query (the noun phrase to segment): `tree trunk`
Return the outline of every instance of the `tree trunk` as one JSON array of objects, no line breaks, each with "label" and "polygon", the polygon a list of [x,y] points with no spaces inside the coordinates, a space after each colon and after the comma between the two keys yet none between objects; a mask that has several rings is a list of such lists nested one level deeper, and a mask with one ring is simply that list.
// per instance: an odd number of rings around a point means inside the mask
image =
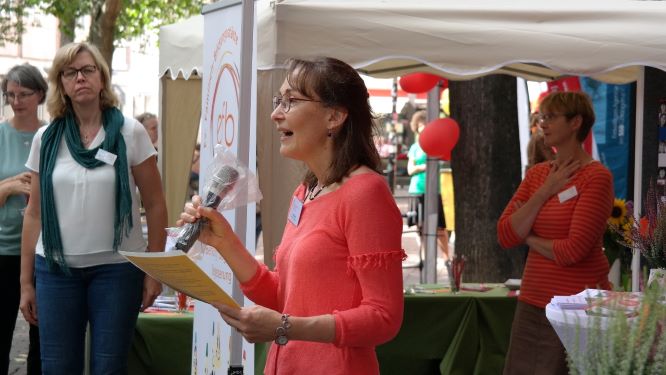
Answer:
[{"label": "tree trunk", "polygon": [[509,278],[521,278],[525,257],[525,249],[507,251],[501,249],[497,241],[496,223],[499,217],[521,181],[520,147],[517,120],[517,98],[516,79],[510,76],[492,75],[467,81],[449,82],[451,117],[460,124],[460,138],[452,153],[452,165],[455,195],[455,230],[456,234],[455,253],[464,255],[467,259],[464,276],[465,282],[502,282]]},{"label": "tree trunk", "polygon": [[116,28],[116,22],[122,9],[122,0],[106,0],[97,6],[94,6],[91,15],[91,24],[89,37],[89,41],[93,44],[97,46],[107,63],[110,69],[112,69],[112,63],[113,53],[115,48],[114,43]]},{"label": "tree trunk", "polygon": [[76,25],[76,19],[72,17],[68,19],[59,19],[60,44],[59,47],[66,45],[74,41],[74,32]]}]

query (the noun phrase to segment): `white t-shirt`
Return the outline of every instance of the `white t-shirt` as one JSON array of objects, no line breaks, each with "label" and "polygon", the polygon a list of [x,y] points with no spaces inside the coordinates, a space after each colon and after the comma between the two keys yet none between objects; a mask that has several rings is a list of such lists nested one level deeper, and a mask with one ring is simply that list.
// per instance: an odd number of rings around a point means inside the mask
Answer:
[{"label": "white t-shirt", "polygon": [[[86,267],[105,264],[126,262],[125,258],[113,250],[115,207],[116,176],[114,166],[106,165],[93,169],[87,169],[74,160],[63,136],[59,148],[53,175],[53,186],[55,203],[59,222],[65,260],[70,267]],[[156,152],[144,127],[136,120],[126,117],[121,132],[125,140],[129,171],[129,181],[132,198],[132,220],[133,224],[128,237],[124,237],[118,250],[136,252],[146,251],[146,242],[142,235],[137,191],[131,168],[140,164]],[[39,174],[40,151],[43,133],[48,126],[44,126],[36,132],[26,166]],[[103,126],[88,148],[94,148],[100,145],[106,136]],[[36,254],[44,256],[41,231],[36,248]]]}]

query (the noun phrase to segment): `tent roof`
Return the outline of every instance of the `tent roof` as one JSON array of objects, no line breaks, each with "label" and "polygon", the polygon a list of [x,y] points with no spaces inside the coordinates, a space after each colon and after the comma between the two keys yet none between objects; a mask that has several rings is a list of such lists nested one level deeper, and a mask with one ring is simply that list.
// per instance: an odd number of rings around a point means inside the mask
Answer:
[{"label": "tent roof", "polygon": [[168,74],[174,79],[181,75],[188,80],[192,74],[200,76],[203,59],[203,16],[199,15],[187,19],[177,23],[161,27],[159,33],[160,46],[159,51],[159,72],[160,76]]},{"label": "tent roof", "polygon": [[566,0],[554,2],[523,0],[500,1],[492,0],[441,1],[437,0],[289,0],[267,1],[258,1],[258,68],[264,70],[279,68],[287,57],[311,57],[317,55],[330,55],[346,61],[365,74],[377,77],[390,77],[417,71],[432,71],[452,79],[469,79],[489,73],[504,73],[535,80],[547,80],[563,75],[584,75],[610,82],[621,83],[635,80],[640,66],[651,66],[666,71],[666,3],[658,1],[633,1],[615,0],[600,2]]},{"label": "tent roof", "polygon": [[[260,70],[279,68],[288,57],[334,56],[349,63],[363,73],[377,77],[393,77],[417,71],[429,71],[453,79],[469,79],[491,73],[503,73],[534,80],[549,80],[564,75],[583,75],[614,83],[624,83],[636,80],[641,65],[666,70],[666,2],[614,0],[599,2],[593,1],[471,0],[461,1],[421,0],[258,0],[257,4],[258,40],[257,65]],[[200,75],[202,62],[203,16],[198,16],[160,29],[160,74],[169,73],[173,79],[180,74],[187,79],[193,73]]]}]

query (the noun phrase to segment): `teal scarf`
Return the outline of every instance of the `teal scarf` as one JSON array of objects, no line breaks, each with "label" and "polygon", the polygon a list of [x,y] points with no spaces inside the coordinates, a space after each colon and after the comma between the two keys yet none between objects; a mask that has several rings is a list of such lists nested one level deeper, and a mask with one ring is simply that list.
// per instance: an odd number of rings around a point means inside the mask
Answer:
[{"label": "teal scarf", "polygon": [[102,113],[103,126],[107,135],[100,146],[90,150],[83,148],[78,127],[71,109],[68,109],[64,116],[54,120],[45,131],[42,137],[39,171],[40,175],[42,240],[49,270],[56,266],[68,274],[68,268],[64,258],[62,242],[54,195],[52,177],[61,140],[64,135],[70,154],[80,165],[88,169],[93,169],[106,164],[95,158],[99,148],[114,154],[118,157],[114,165],[116,176],[116,186],[114,232],[113,248],[116,252],[122,241],[122,237],[128,235],[133,225],[131,212],[132,202],[129,184],[128,167],[125,141],[120,131],[124,122],[123,114],[117,108],[107,108]]}]

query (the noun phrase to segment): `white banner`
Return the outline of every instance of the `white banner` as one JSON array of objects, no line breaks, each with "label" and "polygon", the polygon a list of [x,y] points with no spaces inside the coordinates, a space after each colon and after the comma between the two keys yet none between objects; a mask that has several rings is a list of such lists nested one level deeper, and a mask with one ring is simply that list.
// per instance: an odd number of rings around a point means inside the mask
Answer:
[{"label": "white banner", "polygon": [[[255,61],[256,41],[251,43],[251,54],[243,50],[242,39],[243,7],[241,1],[227,1],[213,4],[204,8],[204,30],[201,129],[201,157],[200,190],[204,187],[208,177],[209,166],[213,159],[214,146],[221,143],[227,147],[256,174],[256,65]],[[229,366],[242,364],[245,374],[254,374],[254,346],[231,332],[230,328],[221,318],[218,311],[208,304],[196,301],[193,334],[192,375],[226,374]],[[224,212],[225,216],[250,251],[254,254],[256,244],[255,237],[256,203],[238,210]],[[229,295],[233,295],[233,275],[228,265],[215,249],[209,247],[203,250],[204,255],[198,263]],[[250,108],[241,115],[241,96],[249,98]],[[241,68],[250,69],[249,80],[241,82]],[[241,55],[250,57],[252,64],[241,65]],[[241,296],[237,302],[248,307],[252,302]],[[232,347],[243,351],[232,358]],[[250,14],[249,22],[254,26],[254,17]],[[194,246],[204,246],[198,243]]]}]

